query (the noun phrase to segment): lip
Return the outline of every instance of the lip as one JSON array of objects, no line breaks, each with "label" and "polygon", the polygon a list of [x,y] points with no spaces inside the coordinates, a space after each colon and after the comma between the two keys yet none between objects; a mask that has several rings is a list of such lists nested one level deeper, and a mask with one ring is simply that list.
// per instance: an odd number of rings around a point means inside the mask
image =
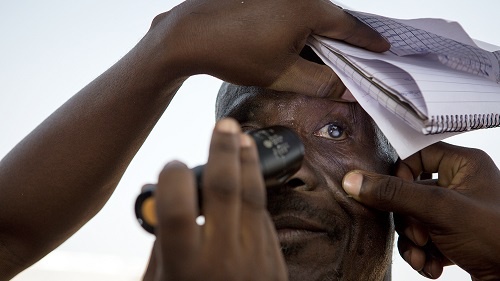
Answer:
[{"label": "lip", "polygon": [[276,228],[278,238],[281,244],[286,244],[302,242],[302,241],[327,234],[326,230],[318,223],[312,220],[307,219],[302,217],[287,215],[289,216],[280,216],[272,218]]}]

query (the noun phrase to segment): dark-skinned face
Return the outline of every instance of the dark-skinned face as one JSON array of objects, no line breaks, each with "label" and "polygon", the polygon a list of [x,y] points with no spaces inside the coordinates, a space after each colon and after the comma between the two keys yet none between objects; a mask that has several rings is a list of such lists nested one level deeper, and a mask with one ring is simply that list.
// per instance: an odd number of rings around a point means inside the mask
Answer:
[{"label": "dark-skinned face", "polygon": [[386,174],[390,173],[394,160],[394,155],[374,126],[372,120],[357,103],[348,103],[316,98],[290,93],[278,93],[254,87],[243,87],[229,86],[222,90],[218,102],[218,117],[230,116],[239,121],[244,131],[275,125],[281,125],[293,129],[300,137],[305,147],[305,156],[301,169],[283,186],[268,187],[268,208],[276,227],[277,233],[288,268],[290,280],[382,280],[390,268],[393,226],[390,214],[369,209],[347,197],[341,186],[343,175],[354,169],[361,169]]}]

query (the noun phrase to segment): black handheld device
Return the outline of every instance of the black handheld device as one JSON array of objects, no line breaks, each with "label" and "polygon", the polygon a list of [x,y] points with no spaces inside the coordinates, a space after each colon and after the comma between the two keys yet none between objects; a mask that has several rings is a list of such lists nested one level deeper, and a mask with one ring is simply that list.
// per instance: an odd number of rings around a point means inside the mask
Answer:
[{"label": "black handheld device", "polygon": [[[248,133],[255,141],[257,147],[262,174],[265,181],[266,186],[270,186],[282,184],[300,169],[304,155],[304,147],[298,136],[289,128],[281,126],[273,126],[251,131]],[[142,193],[137,198],[135,204],[135,211],[137,219],[141,226],[150,233],[154,233],[154,227],[156,224],[155,206],[154,195],[155,185],[148,185]],[[201,182],[204,164],[192,169],[196,176],[197,187],[198,191],[198,203],[201,209],[202,199],[202,187]]]}]

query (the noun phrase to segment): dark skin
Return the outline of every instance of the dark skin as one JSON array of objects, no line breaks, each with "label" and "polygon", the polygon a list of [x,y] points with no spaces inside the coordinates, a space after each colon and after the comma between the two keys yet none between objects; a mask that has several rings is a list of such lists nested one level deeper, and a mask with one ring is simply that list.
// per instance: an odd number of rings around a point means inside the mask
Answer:
[{"label": "dark skin", "polygon": [[[192,75],[204,73],[242,85],[254,85],[274,90],[294,92],[317,97],[339,98],[343,90],[337,77],[329,68],[300,58],[299,53],[310,34],[316,34],[345,41],[372,51],[385,51],[390,47],[380,36],[328,1],[259,0],[245,1],[218,0],[214,1],[190,0],[157,17],[142,40],[118,62],[65,103],[13,149],[0,163],[0,280],[8,280],[50,252],[74,233],[100,210],[114,190],[127,166],[186,78]],[[275,242],[269,235],[270,229],[261,195],[246,192],[244,198],[253,198],[251,208],[258,210],[256,219],[263,227],[249,227],[250,222],[244,224],[247,230],[264,229],[250,236],[255,242],[266,236],[265,245],[256,250],[253,243],[245,245],[251,250],[239,264],[240,268],[252,276],[267,266],[260,279],[282,279],[283,263],[276,259]],[[233,181],[222,187],[222,193],[236,187],[249,191],[242,179],[254,179],[258,173],[252,144],[238,145],[239,134],[232,129],[229,137],[231,145],[215,146],[214,153],[228,153],[225,149],[232,147],[230,154],[236,166],[245,177],[234,175]],[[169,248],[163,242],[171,224],[168,207],[159,214],[160,226],[165,231],[157,233],[160,250]],[[159,263],[162,271],[171,274],[171,269],[182,271],[182,264]],[[222,261],[223,267],[216,267],[218,276],[235,270]],[[165,176],[174,171],[186,171],[178,166],[165,168]],[[171,186],[172,177],[165,177],[158,186]],[[498,232],[483,232],[493,242]],[[228,257],[241,257],[241,248],[236,248],[239,252],[228,253]],[[172,258],[172,252],[164,251],[163,256]],[[473,249],[466,254],[481,255]],[[474,265],[466,268],[472,272],[477,269]],[[263,189],[261,184],[253,183],[254,187]],[[204,263],[206,270],[215,269]],[[452,225],[460,225],[456,218]],[[243,199],[236,196],[236,203]],[[260,255],[263,259],[253,259]]]},{"label": "dark skin", "polygon": [[[375,208],[396,213],[396,228],[399,234],[398,248],[404,259],[425,277],[438,278],[444,265],[457,264],[469,272],[474,280],[498,280],[498,255],[500,248],[497,237],[500,214],[497,207],[500,196],[499,181],[500,172],[485,152],[439,143],[431,146],[397,164],[394,171],[396,177],[386,175],[393,155],[382,139],[374,132],[368,117],[357,105],[291,94],[286,98],[278,93],[253,87],[223,87],[218,100],[217,117],[230,116],[240,121],[243,130],[278,124],[290,127],[297,131],[306,145],[306,158],[302,169],[283,186],[266,188],[267,200],[263,197],[264,187],[257,165],[255,145],[238,145],[238,124],[233,122],[232,148],[220,143],[220,133],[216,126],[212,142],[209,165],[214,167],[205,176],[204,198],[210,203],[212,197],[225,198],[230,190],[233,195],[231,205],[219,200],[205,216],[216,222],[207,228],[195,226],[194,219],[199,211],[196,207],[192,174],[188,168],[178,164],[166,166],[158,182],[157,217],[162,218],[149,268],[144,280],[206,280],[207,276],[217,280],[241,279],[256,280],[373,280],[390,280],[388,265],[390,257],[390,231],[389,214],[356,204],[355,200]],[[357,124],[345,136],[332,128],[333,137],[321,129],[332,120],[342,125]],[[227,214],[239,214],[240,222],[236,228],[229,228],[226,223]],[[423,173],[438,172],[439,180],[435,182],[417,180]],[[188,232],[198,237],[196,247],[185,247]],[[221,184],[221,178],[234,176],[237,180],[231,184]],[[227,236],[236,242],[233,251],[228,251]],[[220,159],[220,154],[232,156],[232,162],[213,160]],[[172,235],[172,229],[179,231],[179,225],[188,226],[180,231],[182,235]],[[347,158],[349,152],[366,154]],[[352,198],[340,191],[339,180],[345,190]],[[244,235],[246,229],[253,229],[249,237]],[[220,264],[221,260],[231,261],[225,267]],[[186,251],[192,259],[183,259]],[[269,227],[270,221],[275,224],[274,230]],[[370,153],[375,147],[379,154]],[[362,181],[355,175],[363,175]],[[169,199],[174,193],[176,200]],[[190,216],[181,216],[186,211]],[[280,219],[291,216],[295,219]]]},{"label": "dark skin", "polygon": [[[455,146],[444,143],[437,143],[411,156],[400,163],[396,171],[397,177],[386,177],[363,171],[354,171],[345,176],[343,185],[346,191],[360,202],[381,210],[392,211],[398,214],[398,222],[397,229],[400,236],[398,246],[401,256],[416,270],[428,278],[436,279],[441,275],[444,266],[456,264],[471,274],[473,280],[500,280],[500,245],[498,241],[500,209],[498,202],[500,197],[500,172],[490,157],[485,153],[479,150]],[[429,181],[415,181],[422,173],[438,173],[438,179]]]},{"label": "dark skin", "polygon": [[286,267],[280,251],[272,222],[266,210],[264,184],[262,179],[255,145],[250,137],[242,134],[238,125],[234,120],[226,119],[217,123],[212,136],[209,159],[204,170],[203,187],[205,224],[202,228],[194,223],[196,217],[199,213],[195,192],[193,172],[180,162],[169,163],[160,174],[155,195],[159,200],[156,210],[160,225],[154,229],[157,237],[152,257],[143,280],[286,280]]},{"label": "dark skin", "polygon": [[317,34],[334,38],[375,51],[384,51],[389,48],[388,43],[376,33],[331,3],[322,0],[304,1],[279,0],[275,1],[255,0],[246,2],[223,0],[210,1],[189,0],[154,19],[150,29],[141,41],[118,62],[65,103],[16,146],[0,163],[0,280],[7,280],[34,263],[58,246],[80,228],[99,211],[111,195],[128,165],[186,78],[192,75],[203,73],[240,84],[256,85],[277,90],[286,90],[316,96],[339,96],[338,79],[331,69],[300,58],[299,53],[310,34]]},{"label": "dark skin", "polygon": [[[388,150],[369,117],[357,103],[339,102],[290,93],[286,95],[253,87],[236,88],[229,87],[228,92],[219,96],[220,107],[224,107],[228,117],[236,118],[244,131],[275,125],[287,126],[298,133],[305,147],[305,156],[301,169],[284,186],[268,187],[267,191],[268,209],[277,229],[277,233],[288,269],[290,280],[323,280],[327,278],[347,280],[382,280],[390,264],[392,237],[392,221],[390,215],[369,209],[350,200],[341,188],[342,177],[350,170],[361,169],[381,174],[390,174],[396,157],[394,153]],[[234,96],[245,96],[230,105],[223,101],[225,96],[231,101]],[[308,233],[302,236],[301,230],[308,229],[312,224],[318,233]],[[300,218],[301,222],[296,222],[294,218]]]},{"label": "dark skin", "polygon": [[[366,208],[347,197],[341,186],[343,175],[353,169],[363,169],[382,174],[390,173],[396,158],[394,153],[385,145],[385,139],[378,134],[369,116],[355,103],[340,102],[290,93],[285,94],[254,87],[228,87],[226,93],[219,96],[219,117],[231,117],[239,121],[243,131],[278,125],[286,126],[297,132],[305,146],[305,156],[301,169],[282,186],[267,187],[267,212],[262,209],[265,198],[261,201],[259,212],[267,227],[272,222],[275,226],[254,240],[253,246],[268,248],[278,260],[263,263],[271,258],[264,252],[257,256],[243,246],[240,254],[232,257],[231,271],[248,272],[252,278],[274,279],[267,274],[254,275],[263,271],[259,268],[282,263],[276,243],[264,243],[277,237],[287,269],[286,277],[290,280],[389,280],[393,232],[392,216],[388,213]],[[170,214],[160,204],[157,212],[165,214],[167,225],[157,234],[162,251],[157,251],[153,263],[163,260],[164,269],[157,271],[156,280],[176,280],[204,278],[217,272],[227,280],[231,280],[217,264],[219,259],[225,257],[232,238],[244,244],[244,233],[234,229],[230,214],[238,214],[239,205],[234,203],[224,203],[213,190],[220,188],[222,178],[237,177],[238,172],[220,156],[212,156],[218,146],[212,143],[211,156],[207,164],[210,169],[205,172],[203,199],[209,206],[202,210],[208,223],[202,227],[195,226],[193,221],[197,210],[194,203],[192,189],[180,183],[175,184],[180,190],[192,190],[184,194],[193,198],[185,198],[178,195],[181,191],[173,191],[175,187],[161,186],[166,173],[173,180],[177,176],[192,181],[190,172],[186,168],[174,170],[169,164],[160,177],[159,186],[162,196],[169,198],[174,194],[182,199],[168,200],[169,209],[188,213],[182,223],[176,222],[176,233],[179,225],[192,225],[182,231],[183,235],[175,235],[168,231]],[[240,225],[254,228],[260,224],[249,226],[243,210]],[[182,257],[186,254],[193,257],[186,259],[165,255],[171,251]],[[213,239],[208,232],[213,227],[221,236]],[[206,238],[196,243],[190,242],[193,236]],[[210,261],[210,270],[203,269],[203,261]],[[153,279],[152,267],[145,279]],[[262,180],[257,168],[254,177]],[[217,128],[212,142],[216,142],[218,138]],[[245,260],[246,255],[252,258],[250,263]],[[243,189],[253,187],[245,187],[246,181],[242,181]],[[246,201],[243,196],[241,204],[245,206]],[[214,197],[218,205],[211,205]],[[248,217],[257,215],[247,211]],[[213,226],[215,220],[223,222]],[[239,278],[246,279],[244,272]],[[265,190],[260,182],[260,191]],[[239,267],[241,259],[246,261]],[[170,270],[176,274],[169,275]],[[226,189],[237,189],[231,186]],[[199,256],[192,254],[198,251]],[[212,247],[212,251],[204,250]]]}]

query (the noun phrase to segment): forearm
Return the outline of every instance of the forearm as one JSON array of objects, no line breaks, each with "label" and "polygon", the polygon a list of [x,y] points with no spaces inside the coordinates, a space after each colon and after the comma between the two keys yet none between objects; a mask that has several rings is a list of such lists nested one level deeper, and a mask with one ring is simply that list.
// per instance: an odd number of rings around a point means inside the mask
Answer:
[{"label": "forearm", "polygon": [[[0,267],[4,258],[17,255],[22,267],[30,264],[62,242],[98,211],[110,195],[126,167],[172,98],[183,77],[204,73],[236,84],[260,86],[281,91],[289,91],[316,96],[336,97],[344,91],[330,68],[303,59],[298,55],[311,34],[340,39],[377,51],[386,51],[389,46],[377,33],[327,1],[252,1],[243,3],[228,1],[202,1],[194,0],[185,2],[156,18],[150,31],[138,45],[118,63],[61,107],[13,150],[0,164],[0,226],[4,231],[0,231]],[[0,277],[6,270],[0,268]]]},{"label": "forearm", "polygon": [[12,150],[0,163],[0,224],[2,228],[0,235],[0,258],[13,256],[12,265],[0,261],[0,277],[6,277],[31,264],[60,244],[99,211],[112,193],[129,163],[168,105],[183,80],[170,73],[160,54],[166,49],[158,47],[159,42],[149,33],[143,40],[120,61],[74,96],[50,116]]}]

